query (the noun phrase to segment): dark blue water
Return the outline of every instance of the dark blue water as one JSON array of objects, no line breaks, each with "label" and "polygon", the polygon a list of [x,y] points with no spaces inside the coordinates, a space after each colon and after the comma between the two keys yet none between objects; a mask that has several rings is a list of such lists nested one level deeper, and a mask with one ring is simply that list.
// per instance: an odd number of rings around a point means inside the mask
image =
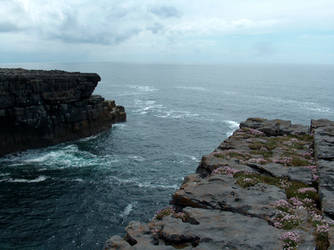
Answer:
[{"label": "dark blue water", "polygon": [[127,123],[115,125],[110,131],[91,138],[37,150],[32,150],[0,159],[0,249],[22,248],[27,249],[101,249],[106,239],[113,234],[122,234],[125,227],[130,220],[148,221],[154,215],[155,211],[167,206],[171,195],[180,184],[184,176],[195,171],[202,155],[210,152],[237,127],[239,122],[250,116],[287,119],[299,123],[308,124],[311,118],[323,118],[334,119],[334,66],[262,65],[191,65],[148,65],[100,63],[92,64],[48,64],[0,65],[4,66],[19,66],[27,68],[61,69],[73,71],[98,72],[103,79],[95,92],[109,99],[116,99],[117,103],[126,107],[128,118]]}]

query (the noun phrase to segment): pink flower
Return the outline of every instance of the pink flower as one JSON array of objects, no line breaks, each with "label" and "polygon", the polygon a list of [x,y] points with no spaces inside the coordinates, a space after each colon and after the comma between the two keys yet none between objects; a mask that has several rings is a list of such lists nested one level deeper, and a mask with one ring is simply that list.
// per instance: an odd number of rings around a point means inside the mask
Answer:
[{"label": "pink flower", "polygon": [[317,192],[317,190],[315,188],[311,187],[305,187],[307,188],[302,188],[298,189],[299,194],[300,193],[313,192]]},{"label": "pink flower", "polygon": [[317,170],[317,166],[313,165],[309,166],[306,166],[306,168],[308,168],[312,170],[312,172]]},{"label": "pink flower", "polygon": [[308,198],[304,198],[302,202],[307,206],[311,206],[314,207],[315,205],[315,204],[314,200]]},{"label": "pink flower", "polygon": [[261,136],[265,134],[264,133],[256,129],[254,129],[250,128],[249,131],[250,134],[255,135]]},{"label": "pink flower", "polygon": [[297,207],[298,206],[303,206],[304,205],[303,202],[301,202],[298,198],[294,197],[291,197],[289,200],[293,205]]},{"label": "pink flower", "polygon": [[303,153],[303,156],[306,157],[311,157],[312,155],[312,153],[310,152],[307,152]]},{"label": "pink flower", "polygon": [[290,157],[285,157],[278,159],[274,159],[273,162],[276,163],[287,165],[288,164],[292,161],[292,158]]},{"label": "pink flower", "polygon": [[286,207],[288,208],[292,206],[285,200],[281,199],[282,200],[279,200],[273,203],[274,206],[277,207]]},{"label": "pink flower", "polygon": [[283,224],[279,222],[274,222],[274,227],[278,228],[282,228],[283,226]]},{"label": "pink flower", "polygon": [[329,226],[327,225],[317,225],[317,227],[316,231],[319,233],[328,233],[329,229]]},{"label": "pink flower", "polygon": [[280,238],[282,239],[280,240],[287,241],[292,241],[296,243],[298,243],[300,241],[300,237],[298,233],[296,232],[286,232],[282,234]]},{"label": "pink flower", "polygon": [[230,176],[232,176],[236,173],[241,171],[240,170],[234,169],[227,166],[222,166],[224,167],[220,167],[212,171],[213,176],[214,175],[219,174]]},{"label": "pink flower", "polygon": [[317,181],[319,178],[319,176],[317,175],[312,175],[313,181]]}]

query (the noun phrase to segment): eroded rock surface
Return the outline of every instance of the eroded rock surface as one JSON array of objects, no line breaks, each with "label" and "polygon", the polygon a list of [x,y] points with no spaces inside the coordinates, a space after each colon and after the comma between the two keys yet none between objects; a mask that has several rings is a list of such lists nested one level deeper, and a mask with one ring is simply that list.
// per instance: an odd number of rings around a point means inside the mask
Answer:
[{"label": "eroded rock surface", "polygon": [[314,141],[315,155],[319,169],[319,189],[322,200],[322,208],[325,214],[333,219],[334,219],[334,122],[327,120],[321,119],[323,120],[312,120],[311,127],[312,131],[314,134]]},{"label": "eroded rock surface", "polygon": [[27,149],[41,147],[55,144],[66,141],[73,140],[93,135],[106,130],[110,128],[112,123],[121,122],[126,120],[126,115],[123,106],[116,106],[115,101],[106,101],[100,96],[92,94],[100,79],[97,74],[57,71],[23,70],[25,69],[0,69],[0,156],[10,153]]},{"label": "eroded rock surface", "polygon": [[180,188],[174,194],[171,201],[172,207],[161,209],[149,223],[131,222],[127,228],[125,237],[114,236],[105,244],[105,249],[215,249],[333,249],[333,186],[332,135],[333,123],[325,120],[312,121],[311,129],[305,126],[291,124],[290,121],[251,118],[241,124],[238,130],[209,155],[204,156],[195,174],[187,176]]}]

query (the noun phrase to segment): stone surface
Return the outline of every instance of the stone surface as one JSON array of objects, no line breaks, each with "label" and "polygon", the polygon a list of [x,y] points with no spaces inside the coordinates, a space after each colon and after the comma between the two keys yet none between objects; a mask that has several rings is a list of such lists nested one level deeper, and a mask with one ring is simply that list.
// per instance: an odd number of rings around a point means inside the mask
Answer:
[{"label": "stone surface", "polygon": [[184,209],[184,213],[191,218],[199,223],[195,224],[183,223],[182,220],[169,216],[162,219],[162,229],[160,233],[164,239],[169,238],[171,242],[176,239],[187,238],[186,242],[193,244],[193,247],[205,249],[278,249],[282,246],[279,241],[280,234],[279,230],[271,226],[264,220],[252,217],[240,215],[241,214],[225,211],[202,209],[188,207]]},{"label": "stone surface", "polygon": [[249,128],[256,129],[263,132],[268,136],[275,136],[291,134],[307,134],[309,129],[305,126],[299,125],[294,125],[289,121],[276,119],[274,120],[268,120],[260,118],[249,118],[244,122],[243,121],[240,125],[240,129],[245,127]]},{"label": "stone surface", "polygon": [[263,218],[268,220],[275,215],[275,211],[270,204],[274,201],[286,198],[284,191],[275,186],[261,183],[244,189],[238,185],[233,177],[222,175],[214,175],[201,180],[200,182],[192,183],[184,183],[179,190],[176,191],[173,196],[173,201],[175,205],[187,207],[188,206],[201,208],[216,209],[224,210]]},{"label": "stone surface", "polygon": [[[325,218],[333,218],[334,199],[333,194],[334,167],[331,158],[332,127],[334,123],[327,120],[312,121],[311,130],[305,126],[292,124],[290,121],[250,118],[240,124],[240,129],[236,130],[233,135],[220,144],[213,152],[203,157],[195,173],[185,177],[184,181],[180,188],[173,194],[171,203],[173,207],[161,211],[147,224],[137,223],[130,223],[123,240],[128,242],[127,248],[134,249],[163,249],[167,247],[187,249],[293,249],[287,247],[281,237],[287,233],[298,234],[297,249],[333,249],[333,226],[329,231],[328,236],[317,231],[317,225],[326,226]],[[112,237],[113,243],[119,245],[124,243],[121,239]],[[112,247],[107,249],[117,249]]]},{"label": "stone surface", "polygon": [[66,141],[73,140],[93,135],[106,130],[110,128],[112,123],[120,122],[126,120],[126,115],[123,107],[117,106],[114,101],[106,101],[101,96],[93,95],[92,94],[100,78],[97,74],[83,73],[72,73],[61,71],[49,71],[14,69],[0,69],[0,156],[10,153],[32,148],[36,148],[55,144]]},{"label": "stone surface", "polygon": [[322,119],[320,120],[312,120],[311,125],[312,132],[314,135],[314,146],[315,156],[317,160],[317,164],[319,168],[319,190],[321,197],[322,208],[325,214],[330,217],[334,219],[334,122],[327,120]]}]

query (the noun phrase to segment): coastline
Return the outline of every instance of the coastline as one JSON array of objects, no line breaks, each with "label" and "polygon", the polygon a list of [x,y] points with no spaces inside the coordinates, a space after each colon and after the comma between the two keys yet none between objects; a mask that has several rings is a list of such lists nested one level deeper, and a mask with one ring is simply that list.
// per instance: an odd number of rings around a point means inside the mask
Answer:
[{"label": "coastline", "polygon": [[172,207],[159,211],[149,223],[130,222],[126,229],[126,237],[113,236],[106,243],[104,249],[173,249],[177,248],[190,249],[216,249],[220,248],[239,249],[289,249],[287,247],[305,249],[330,249],[333,245],[333,195],[331,191],[334,185],[333,162],[334,158],[332,148],[334,144],[334,123],[327,120],[312,120],[310,128],[305,126],[292,124],[288,121],[278,120],[268,120],[257,118],[250,118],[245,122],[241,123],[239,128],[213,152],[203,158],[195,174],[186,177],[180,189],[175,192],[171,201]]}]

